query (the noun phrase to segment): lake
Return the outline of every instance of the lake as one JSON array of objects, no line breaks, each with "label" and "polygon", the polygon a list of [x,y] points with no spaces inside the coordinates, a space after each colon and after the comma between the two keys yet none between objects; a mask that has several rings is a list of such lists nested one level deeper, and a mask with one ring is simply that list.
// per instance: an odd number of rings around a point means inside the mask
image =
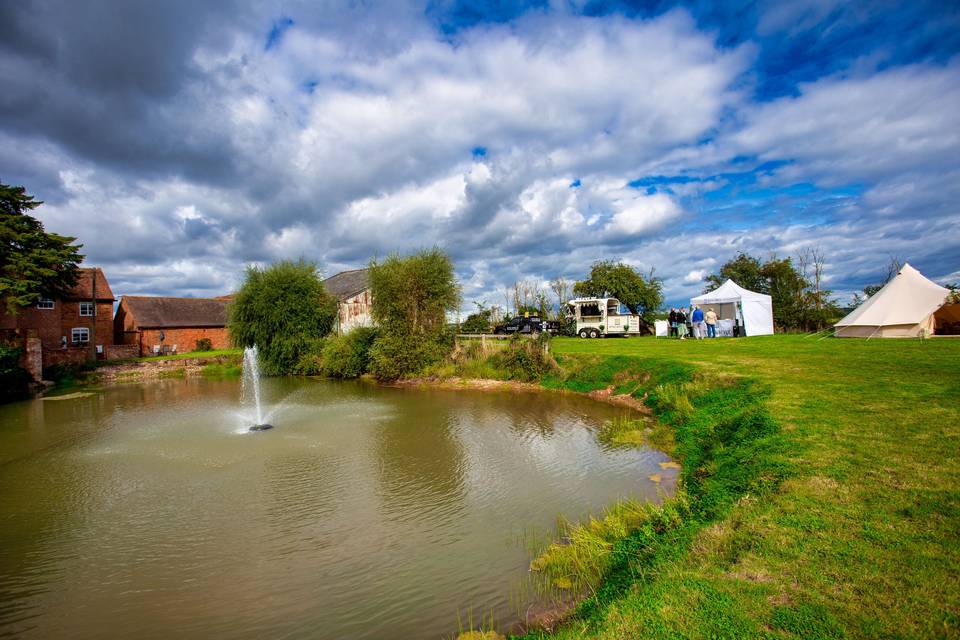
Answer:
[{"label": "lake", "polygon": [[[594,513],[621,497],[658,500],[658,491],[673,491],[677,470],[659,468],[667,456],[653,449],[616,449],[598,443],[596,428],[626,412],[582,397],[559,394],[402,389],[364,383],[276,377],[262,381],[273,430],[250,434],[240,407],[240,381],[193,378],[116,386],[65,399],[38,399],[0,406],[0,634],[26,638],[438,638],[456,635],[462,620],[493,616],[503,628],[521,619],[517,602],[530,562],[529,540],[551,533],[559,515],[574,519]],[[656,472],[664,477],[659,486],[647,477]]]}]

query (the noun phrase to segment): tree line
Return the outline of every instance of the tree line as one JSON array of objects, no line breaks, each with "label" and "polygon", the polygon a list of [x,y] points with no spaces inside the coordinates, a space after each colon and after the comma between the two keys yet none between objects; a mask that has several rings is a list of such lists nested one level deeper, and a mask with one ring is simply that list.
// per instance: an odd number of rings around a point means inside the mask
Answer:
[{"label": "tree line", "polygon": [[[437,363],[451,352],[455,331],[483,332],[511,314],[535,314],[545,318],[563,318],[567,301],[574,297],[614,297],[636,314],[648,328],[663,310],[663,281],[651,270],[645,273],[626,263],[609,260],[596,261],[584,279],[575,282],[560,276],[544,284],[526,279],[503,289],[504,306],[483,303],[457,327],[447,320],[461,308],[461,292],[450,257],[435,247],[406,256],[394,255],[369,263],[375,329],[355,330],[344,336],[331,336],[338,314],[338,302],[326,291],[316,262],[284,260],[266,267],[250,267],[230,309],[228,327],[237,346],[259,346],[266,373],[321,373],[348,378],[369,372],[384,380],[395,379]],[[30,212],[41,204],[22,188],[0,184],[0,293],[6,312],[14,314],[43,296],[56,297],[76,284],[82,259],[76,239],[48,232]],[[771,295],[776,328],[781,331],[819,330],[839,319],[843,311],[824,282],[826,258],[820,249],[805,249],[793,257],[761,259],[741,252],[706,278],[706,293],[730,278],[745,288]],[[14,370],[18,351],[5,345],[2,370]],[[892,257],[885,282],[894,276],[902,265]],[[884,283],[865,287],[864,296],[874,294]]]},{"label": "tree line", "polygon": [[775,254],[764,260],[742,252],[721,266],[717,273],[706,276],[705,294],[731,279],[744,288],[771,296],[775,327],[781,331],[816,331],[831,325],[843,315],[832,291],[824,287],[824,274],[825,256],[822,250],[813,248],[801,251],[795,258],[778,258]]}]

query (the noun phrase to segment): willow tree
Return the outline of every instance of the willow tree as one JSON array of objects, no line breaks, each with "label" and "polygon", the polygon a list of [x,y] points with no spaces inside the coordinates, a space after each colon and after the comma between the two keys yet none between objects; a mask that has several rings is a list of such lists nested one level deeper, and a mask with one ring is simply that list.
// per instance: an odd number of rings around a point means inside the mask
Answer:
[{"label": "willow tree", "polygon": [[447,315],[458,310],[461,301],[460,290],[450,258],[437,247],[407,256],[392,255],[382,261],[372,261],[369,268],[369,279],[373,301],[372,314],[380,332],[371,351],[371,370],[379,379],[392,380],[413,373],[443,358],[452,346],[452,335],[447,326]]},{"label": "willow tree", "polygon": [[264,268],[253,266],[247,268],[245,280],[230,306],[228,327],[233,344],[243,347],[257,346],[264,374],[272,375],[293,373],[303,357],[322,349],[322,340],[333,328],[337,312],[337,301],[326,291],[315,263],[301,259],[297,261],[281,261]]}]

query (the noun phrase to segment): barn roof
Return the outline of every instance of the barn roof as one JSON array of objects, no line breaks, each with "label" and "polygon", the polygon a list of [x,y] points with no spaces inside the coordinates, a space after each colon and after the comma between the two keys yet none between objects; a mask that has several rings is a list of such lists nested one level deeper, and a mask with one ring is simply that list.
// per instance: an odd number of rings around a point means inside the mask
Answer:
[{"label": "barn roof", "polygon": [[324,284],[328,292],[341,300],[351,297],[369,288],[369,278],[368,269],[357,269],[339,273],[324,280]]},{"label": "barn roof", "polygon": [[93,296],[92,294],[93,282],[93,274],[96,273],[96,298],[99,300],[114,300],[114,295],[104,274],[101,268],[97,267],[90,268],[81,268],[77,283],[66,297],[72,299],[90,300]]},{"label": "barn roof", "polygon": [[228,300],[200,298],[157,297],[137,296],[123,296],[121,304],[133,319],[133,325],[140,328],[209,327],[226,327]]}]

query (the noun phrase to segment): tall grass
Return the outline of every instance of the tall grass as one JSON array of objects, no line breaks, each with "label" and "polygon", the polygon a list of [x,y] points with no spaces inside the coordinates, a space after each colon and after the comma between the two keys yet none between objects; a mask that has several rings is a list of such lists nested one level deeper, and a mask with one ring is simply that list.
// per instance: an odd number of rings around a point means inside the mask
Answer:
[{"label": "tall grass", "polygon": [[[588,629],[600,623],[609,604],[625,592],[651,580],[659,563],[688,549],[696,533],[722,517],[739,500],[772,492],[790,472],[785,438],[764,405],[770,390],[749,379],[700,374],[689,364],[624,356],[605,358],[568,356],[562,360],[563,370],[545,381],[548,386],[584,391],[614,387],[644,400],[658,420],[672,429],[674,437],[673,454],[684,463],[676,494],[659,505],[619,502],[607,510],[602,517],[559,527],[556,541],[546,547],[531,563],[531,569],[555,587],[567,588],[587,595],[573,616],[579,628]],[[635,431],[636,423],[627,419],[613,422],[599,436],[614,442]]]}]

